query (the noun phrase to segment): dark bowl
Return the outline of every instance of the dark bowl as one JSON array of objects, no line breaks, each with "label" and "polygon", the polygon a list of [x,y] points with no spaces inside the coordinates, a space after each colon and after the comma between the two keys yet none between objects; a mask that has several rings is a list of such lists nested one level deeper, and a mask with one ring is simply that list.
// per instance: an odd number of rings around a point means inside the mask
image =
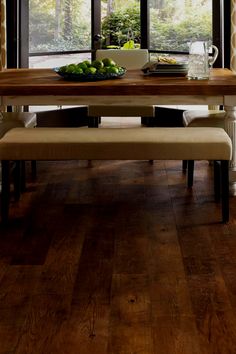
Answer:
[{"label": "dark bowl", "polygon": [[126,69],[120,66],[119,73],[107,73],[101,74],[103,73],[88,74],[84,74],[68,73],[62,72],[60,67],[57,67],[53,69],[55,72],[66,80],[77,81],[85,82],[88,81],[93,81],[106,80],[119,78],[123,76],[126,72]]}]

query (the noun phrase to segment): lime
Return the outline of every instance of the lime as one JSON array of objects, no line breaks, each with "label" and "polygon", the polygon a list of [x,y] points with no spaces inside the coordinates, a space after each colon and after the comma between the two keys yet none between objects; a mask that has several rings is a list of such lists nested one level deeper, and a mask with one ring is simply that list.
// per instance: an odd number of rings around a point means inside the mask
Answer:
[{"label": "lime", "polygon": [[82,69],[83,71],[87,69],[87,67],[86,63],[82,62],[80,63],[79,64],[78,62],[77,67]]},{"label": "lime", "polygon": [[92,66],[90,67],[85,70],[85,74],[95,74],[97,70],[95,67]]},{"label": "lime", "polygon": [[100,69],[104,67],[104,64],[102,60],[95,60],[92,62],[92,66],[98,69]]},{"label": "lime", "polygon": [[75,74],[83,74],[83,69],[79,67],[77,67],[75,71],[72,72]]},{"label": "lime", "polygon": [[88,67],[92,66],[91,65],[90,61],[86,60],[81,63],[83,63]]},{"label": "lime", "polygon": [[63,66],[59,68],[60,72],[65,73],[67,70],[67,66],[65,66],[67,65]]},{"label": "lime", "polygon": [[67,66],[65,70],[66,73],[71,73],[75,71],[77,67],[77,65],[75,64],[71,64],[67,65]]},{"label": "lime", "polygon": [[103,59],[102,60],[102,61],[104,65],[105,66],[109,67],[112,66],[116,66],[116,64],[114,60],[110,58],[105,58]]},{"label": "lime", "polygon": [[118,74],[119,72],[119,71],[118,67],[114,66],[111,66],[107,67],[107,72],[109,73],[113,73]]},{"label": "lime", "polygon": [[99,69],[98,68],[98,73],[103,74],[107,73],[106,72],[106,68],[104,67]]}]

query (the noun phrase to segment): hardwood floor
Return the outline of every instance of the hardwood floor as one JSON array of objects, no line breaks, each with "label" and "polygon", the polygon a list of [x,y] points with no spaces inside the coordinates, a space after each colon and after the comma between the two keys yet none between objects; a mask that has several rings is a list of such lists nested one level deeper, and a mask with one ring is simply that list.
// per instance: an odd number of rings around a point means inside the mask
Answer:
[{"label": "hardwood floor", "polygon": [[230,200],[231,222],[227,225],[220,224],[221,214],[220,205],[214,203],[211,168],[206,161],[197,163],[194,187],[192,191],[186,189],[185,178],[181,170],[181,162],[155,161],[153,165],[146,161],[93,161],[90,165],[86,161],[74,162],[38,162],[38,181],[29,183],[19,203],[12,202],[10,212],[11,223],[6,227],[0,226],[0,354],[232,354],[236,353],[236,209],[235,197]]}]

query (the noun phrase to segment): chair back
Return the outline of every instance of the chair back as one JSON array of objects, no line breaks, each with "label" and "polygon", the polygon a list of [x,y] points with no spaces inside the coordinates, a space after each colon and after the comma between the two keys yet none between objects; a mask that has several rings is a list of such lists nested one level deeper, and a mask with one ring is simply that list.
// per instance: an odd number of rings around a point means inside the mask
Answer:
[{"label": "chair back", "polygon": [[[111,49],[100,49],[96,51],[96,59],[110,58],[114,60],[118,65],[124,67],[128,70],[137,70],[142,68],[149,60],[149,53],[147,49],[133,49],[129,50]],[[115,116],[116,117],[128,116],[133,117],[137,116],[138,117],[151,117],[155,116],[155,111],[154,106],[146,106],[115,105],[110,106],[102,105],[93,106],[93,105],[88,107],[88,116],[95,117],[107,116],[111,117]]]},{"label": "chair back", "polygon": [[128,50],[112,49],[100,49],[96,51],[96,59],[110,58],[114,60],[118,65],[124,67],[129,70],[141,69],[143,65],[147,63],[149,60],[149,54],[147,49],[132,49]]}]

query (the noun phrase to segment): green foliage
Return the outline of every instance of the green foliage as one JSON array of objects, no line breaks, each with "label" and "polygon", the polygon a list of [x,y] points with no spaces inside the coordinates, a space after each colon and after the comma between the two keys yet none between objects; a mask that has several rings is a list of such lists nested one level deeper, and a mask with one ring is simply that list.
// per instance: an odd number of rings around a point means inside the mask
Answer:
[{"label": "green foliage", "polygon": [[[84,49],[90,49],[91,40],[90,19],[90,10],[84,0],[30,0],[30,52],[65,51]],[[175,6],[175,0],[150,0],[154,7],[150,9],[150,39],[151,49],[166,51],[188,51],[188,43],[192,40],[207,40],[211,39],[211,14],[207,11],[203,4],[195,9],[192,5],[186,6],[183,21],[179,20],[178,10]],[[116,0],[115,5],[115,11],[104,18],[102,24],[103,45],[106,47],[124,47],[130,49],[137,48],[140,41],[140,2],[136,0]],[[57,9],[56,4],[61,6]]]},{"label": "green foliage", "polygon": [[[90,12],[89,8],[84,6],[84,1],[80,0],[60,0],[60,7],[58,16],[57,16],[55,4],[55,0],[30,0],[29,36],[30,40],[29,47],[31,52],[65,51],[84,49],[90,49],[91,45],[90,17],[86,15]],[[70,14],[69,19],[67,14],[65,14],[65,5],[67,5],[67,11],[69,8]]]},{"label": "green foliage", "polygon": [[[150,10],[150,16],[151,20],[150,25],[150,37],[151,49],[167,51],[188,51],[188,42],[196,40],[210,40],[212,36],[212,28],[211,15],[202,8],[187,7],[187,9],[184,20],[180,21],[175,17],[176,10],[174,0],[166,0],[165,5],[163,8],[156,10],[152,8]],[[112,46],[125,47],[130,47],[130,39],[134,40],[134,43],[140,43],[140,12],[138,4],[134,7],[127,7],[113,13],[106,17],[102,24],[102,32],[104,40],[104,47]]]},{"label": "green foliage", "polygon": [[102,33],[104,40],[104,45],[114,45],[123,46],[129,39],[133,40],[138,43],[140,42],[140,9],[137,3],[134,7],[127,7],[126,9],[122,9],[113,13],[108,16],[106,16],[102,23]]},{"label": "green foliage", "polygon": [[190,41],[201,40],[211,40],[212,27],[211,18],[208,14],[203,14],[199,15],[199,12],[195,12],[192,8],[192,11],[187,14],[184,20],[180,22],[170,21],[168,22],[159,20],[157,14],[154,10],[151,15],[150,41],[151,45],[151,49],[163,50],[168,51],[188,51],[188,44]]}]

